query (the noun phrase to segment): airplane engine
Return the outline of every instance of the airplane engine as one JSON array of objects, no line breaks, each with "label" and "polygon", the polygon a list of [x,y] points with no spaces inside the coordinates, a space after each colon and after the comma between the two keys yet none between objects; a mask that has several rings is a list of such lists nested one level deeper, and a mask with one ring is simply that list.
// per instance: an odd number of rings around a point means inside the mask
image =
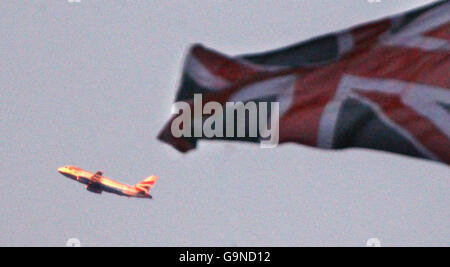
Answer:
[{"label": "airplane engine", "polygon": [[100,188],[96,186],[87,186],[86,189],[91,192],[99,194],[103,193],[102,192],[101,188]]}]

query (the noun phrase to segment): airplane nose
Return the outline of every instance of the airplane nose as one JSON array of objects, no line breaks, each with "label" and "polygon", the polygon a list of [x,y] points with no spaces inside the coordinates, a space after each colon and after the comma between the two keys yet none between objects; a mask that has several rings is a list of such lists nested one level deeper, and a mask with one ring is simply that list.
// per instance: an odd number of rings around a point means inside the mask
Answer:
[{"label": "airplane nose", "polygon": [[63,173],[64,169],[64,167],[61,167],[56,170],[60,173]]}]

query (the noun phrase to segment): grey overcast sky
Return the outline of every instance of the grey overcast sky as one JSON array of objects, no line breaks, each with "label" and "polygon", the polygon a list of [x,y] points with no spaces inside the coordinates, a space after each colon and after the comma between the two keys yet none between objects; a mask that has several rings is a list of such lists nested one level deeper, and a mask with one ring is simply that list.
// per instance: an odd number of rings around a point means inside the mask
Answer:
[{"label": "grey overcast sky", "polygon": [[[184,156],[157,140],[156,136],[168,119],[180,76],[183,58],[190,44],[198,42],[231,55],[273,49],[350,26],[408,10],[434,1],[416,0],[384,0],[373,5],[367,0],[232,1],[228,0],[155,0],[149,1],[133,0],[82,0],[77,4],[64,0],[0,1],[0,246],[64,246],[68,238],[77,238],[85,246],[364,246],[369,238],[378,237],[384,246],[450,246],[450,171],[447,165],[380,152],[357,149],[331,152],[290,144],[273,149],[260,149],[258,145],[215,142],[201,142],[197,150]],[[55,169],[69,163],[92,171],[103,170],[107,176],[133,185],[153,173],[161,178],[151,192],[155,200],[129,199],[107,194],[98,195],[87,192],[83,186],[58,174]]]}]

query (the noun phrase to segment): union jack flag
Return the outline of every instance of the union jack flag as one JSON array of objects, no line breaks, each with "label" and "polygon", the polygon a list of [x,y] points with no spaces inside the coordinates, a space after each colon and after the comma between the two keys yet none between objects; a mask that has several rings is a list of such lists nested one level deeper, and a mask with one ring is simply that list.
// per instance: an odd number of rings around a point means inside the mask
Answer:
[{"label": "union jack flag", "polygon": [[[450,163],[450,3],[446,0],[410,12],[314,39],[284,48],[264,53],[231,57],[199,45],[193,45],[187,56],[180,88],[175,101],[191,101],[194,94],[202,94],[204,99],[222,102],[228,101],[276,101],[280,103],[279,142],[293,142],[321,148],[334,149],[353,147],[371,148]],[[176,138],[170,133],[170,123],[160,132],[159,139],[172,145],[182,153],[195,148],[198,138]]]}]

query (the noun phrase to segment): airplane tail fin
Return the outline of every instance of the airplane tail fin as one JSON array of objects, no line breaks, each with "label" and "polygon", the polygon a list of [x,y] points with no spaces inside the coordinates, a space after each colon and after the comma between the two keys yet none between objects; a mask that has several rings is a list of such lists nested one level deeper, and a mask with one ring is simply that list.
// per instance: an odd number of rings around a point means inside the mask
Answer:
[{"label": "airplane tail fin", "polygon": [[150,176],[139,183],[135,185],[136,188],[147,193],[148,194],[150,190],[154,185],[158,178],[157,176]]}]

